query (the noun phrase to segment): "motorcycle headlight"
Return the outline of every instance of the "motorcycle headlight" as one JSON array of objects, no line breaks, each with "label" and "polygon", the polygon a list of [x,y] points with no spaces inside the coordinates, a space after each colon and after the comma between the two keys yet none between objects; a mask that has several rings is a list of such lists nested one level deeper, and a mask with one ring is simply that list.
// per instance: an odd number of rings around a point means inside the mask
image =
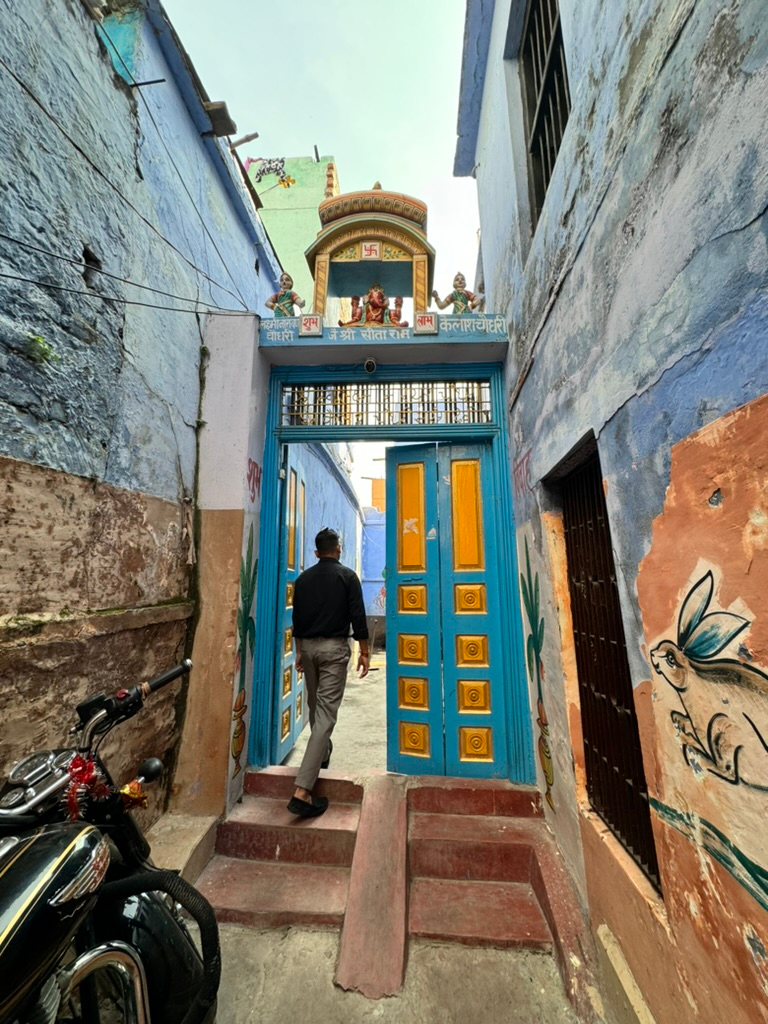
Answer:
[{"label": "motorcycle headlight", "polygon": [[87,861],[78,872],[76,876],[54,895],[49,901],[52,906],[58,906],[81,898],[95,891],[103,880],[110,863],[110,850],[106,839],[103,836],[93,848]]}]

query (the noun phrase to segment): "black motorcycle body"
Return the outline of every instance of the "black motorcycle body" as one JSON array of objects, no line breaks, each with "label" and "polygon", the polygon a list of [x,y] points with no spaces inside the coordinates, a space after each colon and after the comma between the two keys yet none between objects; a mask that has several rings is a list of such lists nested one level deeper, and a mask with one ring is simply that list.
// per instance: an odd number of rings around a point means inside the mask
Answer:
[{"label": "black motorcycle body", "polygon": [[19,837],[0,838],[0,976],[3,980],[0,998],[0,1022],[13,1021],[34,1001],[37,991],[81,926],[95,900],[93,892],[79,892],[87,884],[85,878],[95,860],[109,856],[102,836],[95,827],[79,824],[48,826]]},{"label": "black motorcycle body", "polygon": [[[212,910],[203,897],[173,872],[157,870],[151,863],[149,844],[129,808],[131,801],[144,799],[140,785],[158,775],[163,766],[154,759],[144,764],[130,794],[117,790],[92,741],[139,711],[146,696],[190,669],[192,663],[186,662],[155,680],[108,697],[101,693],[78,706],[81,738],[78,748],[38,752],[15,765],[0,792],[0,1024],[102,1024],[98,980],[108,968],[122,985],[127,1019],[135,1024],[213,1024],[220,968],[217,925]],[[183,906],[198,923],[203,954],[199,953],[181,911]]]}]

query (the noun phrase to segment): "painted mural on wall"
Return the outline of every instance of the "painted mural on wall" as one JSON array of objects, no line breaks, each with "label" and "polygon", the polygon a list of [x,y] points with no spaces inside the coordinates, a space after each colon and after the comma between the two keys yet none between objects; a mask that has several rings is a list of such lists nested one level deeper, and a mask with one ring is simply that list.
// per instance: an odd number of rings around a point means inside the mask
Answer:
[{"label": "painted mural on wall", "polygon": [[249,530],[246,554],[241,558],[240,577],[240,601],[237,614],[238,645],[235,668],[238,679],[238,687],[233,708],[233,716],[234,726],[231,739],[231,752],[234,763],[231,778],[235,778],[242,769],[241,759],[245,744],[247,730],[244,718],[247,709],[246,700],[246,680],[248,667],[252,666],[256,636],[254,608],[258,570],[258,558],[254,558],[254,528],[252,523]]},{"label": "painted mural on wall", "polygon": [[735,637],[751,624],[747,618],[728,612],[708,612],[714,589],[713,573],[709,570],[687,594],[680,611],[676,641],[665,639],[651,651],[651,661],[655,670],[678,694],[683,711],[672,711],[670,716],[681,740],[683,757],[694,772],[707,771],[716,777],[736,785],[742,784],[768,790],[768,675],[736,659],[718,657]]},{"label": "painted mural on wall", "polygon": [[[640,565],[638,591],[653,678],[652,703],[656,751],[649,751],[646,765],[652,806],[659,818],[722,867],[768,912],[768,859],[764,823],[768,808],[768,611],[765,584],[768,574],[768,485],[764,439],[768,430],[768,395],[722,417],[673,447],[669,486],[662,515],[654,521],[652,549]],[[708,859],[698,854],[699,878],[688,883],[700,896],[708,892]],[[663,831],[656,838],[666,842]]]},{"label": "painted mural on wall", "polygon": [[553,762],[549,740],[549,725],[543,699],[542,684],[544,676],[544,667],[541,655],[543,645],[545,624],[544,619],[540,614],[540,593],[539,574],[532,575],[528,540],[526,536],[525,541],[525,575],[520,574],[520,583],[524,608],[528,624],[526,640],[526,659],[530,681],[536,683],[537,699],[537,722],[540,732],[537,746],[539,759],[546,784],[545,798],[551,809],[555,809],[552,793],[554,778]]}]

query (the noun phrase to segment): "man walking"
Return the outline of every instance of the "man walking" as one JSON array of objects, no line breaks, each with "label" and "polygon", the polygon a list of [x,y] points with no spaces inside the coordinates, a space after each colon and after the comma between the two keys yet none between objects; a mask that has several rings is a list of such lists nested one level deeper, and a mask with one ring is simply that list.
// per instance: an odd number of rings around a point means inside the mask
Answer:
[{"label": "man walking", "polygon": [[311,733],[296,780],[296,788],[288,806],[289,811],[303,818],[318,816],[327,809],[328,798],[312,796],[320,768],[328,768],[332,748],[331,737],[344,691],[351,648],[349,637],[351,624],[353,637],[361,643],[357,667],[362,678],[369,670],[368,632],[360,581],[355,572],[340,564],[341,547],[338,532],[324,527],[315,537],[317,564],[301,574],[295,581],[293,601],[293,634],[296,645],[296,671],[304,674],[309,710]]}]

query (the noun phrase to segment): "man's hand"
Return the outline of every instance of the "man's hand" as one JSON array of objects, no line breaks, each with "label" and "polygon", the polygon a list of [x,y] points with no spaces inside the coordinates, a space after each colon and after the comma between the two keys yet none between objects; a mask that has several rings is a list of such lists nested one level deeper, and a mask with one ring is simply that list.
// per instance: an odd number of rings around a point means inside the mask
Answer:
[{"label": "man's hand", "polygon": [[359,672],[359,677],[362,678],[368,675],[370,659],[369,653],[360,652],[357,664],[357,668]]},{"label": "man's hand", "polygon": [[303,674],[303,663],[302,656],[301,652],[297,652],[294,663],[296,672],[299,676]]}]

